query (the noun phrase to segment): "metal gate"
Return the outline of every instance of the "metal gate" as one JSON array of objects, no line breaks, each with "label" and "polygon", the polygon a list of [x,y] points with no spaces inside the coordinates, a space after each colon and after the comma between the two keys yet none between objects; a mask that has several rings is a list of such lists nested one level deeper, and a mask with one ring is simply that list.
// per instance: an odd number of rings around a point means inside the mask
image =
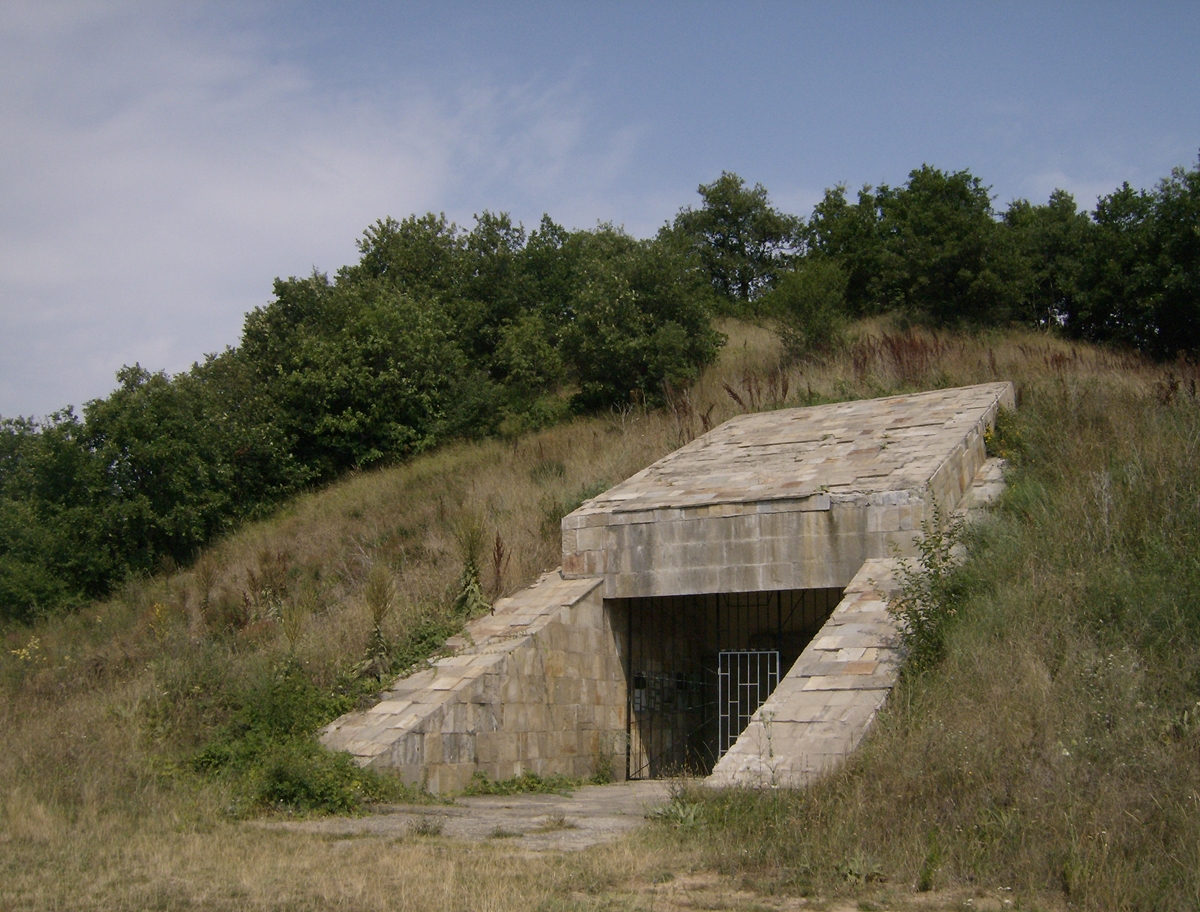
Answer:
[{"label": "metal gate", "polygon": [[731,748],[750,721],[751,717],[773,692],[779,681],[780,655],[779,651],[721,651],[718,656],[718,716],[719,722],[718,759]]},{"label": "metal gate", "polygon": [[626,650],[629,690],[627,774],[631,778],[651,778],[701,772],[712,764],[709,731],[715,724],[715,665],[704,624],[696,622],[693,601],[677,597],[624,602],[629,611]]},{"label": "metal gate", "polygon": [[707,733],[715,714],[712,697],[714,672],[703,663],[675,662],[677,670],[634,672],[630,691],[630,719],[637,724],[630,726],[629,761],[630,778],[652,778],[701,772],[713,762],[706,757]]},{"label": "metal gate", "polygon": [[628,691],[626,722],[627,775],[631,780],[685,774],[706,775],[733,743],[841,597],[841,590],[821,589],[672,596],[605,600],[615,628],[624,632],[622,648]]}]

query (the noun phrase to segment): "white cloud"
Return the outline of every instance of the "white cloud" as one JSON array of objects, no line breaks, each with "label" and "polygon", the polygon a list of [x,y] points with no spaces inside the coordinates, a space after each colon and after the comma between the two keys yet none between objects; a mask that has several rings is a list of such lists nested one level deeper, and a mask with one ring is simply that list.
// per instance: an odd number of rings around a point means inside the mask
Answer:
[{"label": "white cloud", "polygon": [[565,219],[601,210],[605,187],[620,179],[638,139],[635,132],[617,129],[612,137],[597,135],[576,77],[519,86],[459,86],[435,93],[417,82],[330,91],[247,28],[214,31],[202,22],[166,15],[160,6],[15,4],[0,12],[0,167],[7,178],[0,187],[0,415],[40,413],[107,393],[119,365],[139,361],[148,367],[181,370],[204,353],[236,342],[243,312],[269,299],[271,277],[334,269],[355,257],[354,240],[377,217],[446,209],[461,219],[486,206],[538,213],[570,195]]}]

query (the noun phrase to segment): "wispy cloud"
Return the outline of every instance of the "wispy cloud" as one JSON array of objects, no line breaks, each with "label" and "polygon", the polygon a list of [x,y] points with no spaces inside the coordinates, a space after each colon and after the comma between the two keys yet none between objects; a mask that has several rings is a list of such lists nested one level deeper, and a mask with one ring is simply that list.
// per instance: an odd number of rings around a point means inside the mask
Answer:
[{"label": "wispy cloud", "polygon": [[223,29],[147,6],[16,4],[0,13],[0,117],[6,125],[0,147],[0,303],[0,414],[39,413],[106,393],[122,362],[178,371],[205,352],[236,341],[243,312],[269,299],[271,277],[334,268],[354,258],[354,239],[374,218],[458,206],[460,219],[481,206],[463,201],[476,197],[533,211],[560,197],[563,185],[577,185],[583,208],[628,166],[630,136],[596,136],[581,89],[570,77],[536,86],[465,85],[434,92],[419,82],[329,91],[248,28]]}]

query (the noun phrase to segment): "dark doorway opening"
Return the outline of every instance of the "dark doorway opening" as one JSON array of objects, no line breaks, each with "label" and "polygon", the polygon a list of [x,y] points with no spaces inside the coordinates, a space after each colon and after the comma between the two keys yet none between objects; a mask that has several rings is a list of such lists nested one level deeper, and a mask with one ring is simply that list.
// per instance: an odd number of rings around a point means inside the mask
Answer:
[{"label": "dark doorway opening", "polygon": [[616,630],[624,631],[623,658],[627,687],[627,778],[641,779],[683,774],[706,775],[744,729],[753,713],[772,691],[840,601],[844,590],[836,588],[606,600]]}]

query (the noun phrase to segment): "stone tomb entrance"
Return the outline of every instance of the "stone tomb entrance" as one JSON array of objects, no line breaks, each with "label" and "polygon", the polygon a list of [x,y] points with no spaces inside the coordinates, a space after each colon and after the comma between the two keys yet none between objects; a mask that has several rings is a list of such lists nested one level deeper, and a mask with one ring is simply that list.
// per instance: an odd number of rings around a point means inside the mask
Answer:
[{"label": "stone tomb entrance", "polygon": [[436,793],[465,787],[476,773],[500,780],[528,772],[585,776],[601,770],[620,778],[649,778],[685,772],[708,774],[714,784],[800,785],[829,768],[858,744],[895,681],[898,659],[886,598],[895,587],[895,557],[915,554],[915,538],[936,503],[945,513],[967,510],[1001,485],[1000,467],[985,455],[984,437],[999,409],[1016,407],[1012,384],[995,383],[911,395],[745,415],[730,420],[580,507],[563,519],[563,567],[507,599],[446,644],[454,653],[395,683],[372,709],[343,716],[323,731],[324,744],[351,752],[364,767],[389,768]]},{"label": "stone tomb entrance", "polygon": [[618,634],[623,633],[624,667],[628,694],[626,778],[639,779],[678,775],[707,775],[729,749],[841,600],[842,589],[825,589],[617,599],[606,600],[605,607]]}]

